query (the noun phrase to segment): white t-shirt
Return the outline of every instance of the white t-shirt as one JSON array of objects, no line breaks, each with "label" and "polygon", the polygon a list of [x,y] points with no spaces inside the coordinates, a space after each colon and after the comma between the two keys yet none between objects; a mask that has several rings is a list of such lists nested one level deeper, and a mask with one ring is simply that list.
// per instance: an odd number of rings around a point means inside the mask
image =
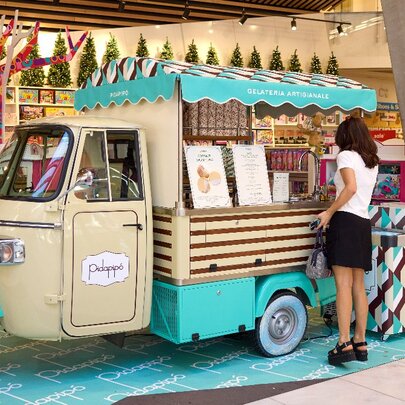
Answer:
[{"label": "white t-shirt", "polygon": [[337,154],[337,171],[334,178],[336,189],[336,198],[340,195],[345,185],[341,175],[340,170],[344,168],[350,168],[354,170],[357,187],[357,191],[349,201],[337,210],[342,211],[349,212],[364,218],[369,218],[368,207],[370,203],[373,190],[375,185],[378,172],[378,165],[371,169],[366,167],[364,161],[358,153],[354,151],[343,151]]}]

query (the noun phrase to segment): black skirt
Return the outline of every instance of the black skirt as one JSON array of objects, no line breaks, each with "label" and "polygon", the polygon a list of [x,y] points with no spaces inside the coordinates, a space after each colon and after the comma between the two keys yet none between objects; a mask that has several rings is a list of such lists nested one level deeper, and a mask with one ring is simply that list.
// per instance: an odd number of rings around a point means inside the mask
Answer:
[{"label": "black skirt", "polygon": [[360,268],[369,271],[372,269],[372,252],[371,229],[371,224],[369,219],[363,218],[354,214],[342,211],[337,211],[332,217],[329,226],[326,231],[326,242],[328,265],[330,269],[334,265],[353,268]]}]

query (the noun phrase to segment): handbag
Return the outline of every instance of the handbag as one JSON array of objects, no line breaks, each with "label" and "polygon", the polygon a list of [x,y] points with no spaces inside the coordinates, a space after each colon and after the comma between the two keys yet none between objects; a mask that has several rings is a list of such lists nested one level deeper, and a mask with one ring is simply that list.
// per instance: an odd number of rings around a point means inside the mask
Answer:
[{"label": "handbag", "polygon": [[306,275],[311,279],[319,279],[329,277],[331,276],[331,270],[328,268],[326,246],[323,239],[323,232],[321,227],[317,232],[315,244],[307,261],[306,268]]}]

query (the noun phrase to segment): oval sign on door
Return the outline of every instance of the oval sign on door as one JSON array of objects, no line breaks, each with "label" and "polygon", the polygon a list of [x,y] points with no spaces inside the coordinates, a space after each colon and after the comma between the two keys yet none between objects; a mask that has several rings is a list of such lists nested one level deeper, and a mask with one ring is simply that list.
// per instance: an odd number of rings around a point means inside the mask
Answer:
[{"label": "oval sign on door", "polygon": [[107,286],[116,283],[123,282],[129,275],[129,257],[122,253],[114,253],[106,251],[96,255],[87,256],[82,262],[81,280],[88,285],[92,285]]}]

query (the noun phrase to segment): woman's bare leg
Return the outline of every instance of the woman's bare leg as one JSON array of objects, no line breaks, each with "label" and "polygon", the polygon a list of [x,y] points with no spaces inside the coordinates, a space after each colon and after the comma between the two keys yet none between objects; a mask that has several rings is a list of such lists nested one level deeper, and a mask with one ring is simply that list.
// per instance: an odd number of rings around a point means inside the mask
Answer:
[{"label": "woman's bare leg", "polygon": [[[353,338],[354,342],[365,342],[365,336],[367,320],[368,312],[368,303],[364,283],[364,270],[359,268],[353,268],[353,285],[352,289],[353,299],[356,321],[355,332]],[[366,350],[366,346],[361,346],[357,349],[362,350]]]},{"label": "woman's bare leg", "polygon": [[[350,340],[350,325],[352,309],[352,298],[353,276],[353,272],[351,268],[340,266],[332,266],[335,279],[337,293],[336,294],[336,303],[339,332],[339,345]],[[351,350],[352,346],[346,348],[342,350]]]}]

